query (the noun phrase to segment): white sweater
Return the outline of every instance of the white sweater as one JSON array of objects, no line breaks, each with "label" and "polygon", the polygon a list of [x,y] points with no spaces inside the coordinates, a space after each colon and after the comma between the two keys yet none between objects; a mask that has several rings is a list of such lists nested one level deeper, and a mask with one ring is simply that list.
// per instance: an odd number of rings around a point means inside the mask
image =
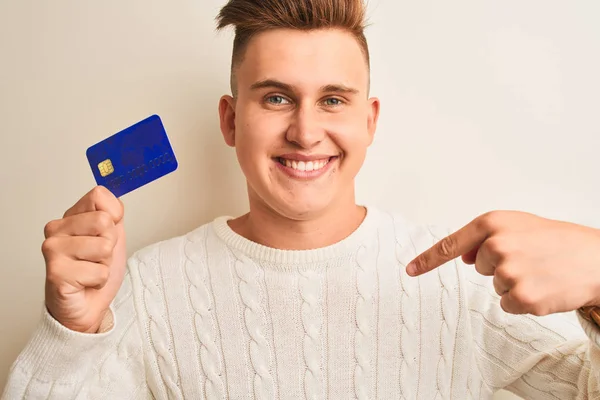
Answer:
[{"label": "white sweater", "polygon": [[257,399],[491,399],[494,392],[504,387],[528,399],[585,399],[600,395],[600,330],[582,319],[576,320],[557,315],[540,318],[505,314],[488,278],[482,277],[458,260],[416,279],[405,274],[405,264],[449,232],[411,225],[399,217],[370,207],[365,221],[352,235],[335,245],[311,251],[282,251],[255,244],[231,231],[224,216],[183,236],[144,248],[131,257],[126,278],[112,308],[116,326],[103,334],[81,334],[69,331],[44,313],[40,326],[12,368],[3,399]]}]

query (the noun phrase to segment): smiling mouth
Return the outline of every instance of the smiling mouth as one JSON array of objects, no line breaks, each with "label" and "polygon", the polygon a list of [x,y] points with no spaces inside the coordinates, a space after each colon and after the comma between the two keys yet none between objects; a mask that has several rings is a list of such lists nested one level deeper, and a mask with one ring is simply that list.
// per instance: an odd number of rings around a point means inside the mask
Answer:
[{"label": "smiling mouth", "polygon": [[284,166],[300,172],[307,172],[318,171],[323,169],[332,161],[338,157],[331,157],[318,160],[306,161],[289,160],[284,158],[278,157],[276,160]]}]

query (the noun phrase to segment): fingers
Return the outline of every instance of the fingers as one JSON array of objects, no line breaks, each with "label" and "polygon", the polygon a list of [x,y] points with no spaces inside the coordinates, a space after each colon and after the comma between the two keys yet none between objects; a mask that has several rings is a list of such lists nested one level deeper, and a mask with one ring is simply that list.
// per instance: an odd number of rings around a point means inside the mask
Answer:
[{"label": "fingers", "polygon": [[497,246],[498,239],[494,237],[485,240],[482,245],[478,247],[478,250],[475,256],[475,262],[474,262],[476,271],[482,275],[487,276],[494,276],[496,270],[503,258],[501,254],[498,250],[498,244]]},{"label": "fingers", "polygon": [[540,308],[535,304],[530,302],[530,295],[526,293],[522,293],[522,290],[517,288],[513,288],[501,296],[500,303],[501,307],[505,312],[518,315],[521,314],[544,315]]},{"label": "fingers", "polygon": [[73,260],[80,261],[87,261],[95,263],[101,263],[108,266],[112,260],[113,250],[117,242],[116,230],[108,237],[70,236],[54,236],[45,240],[42,246],[42,252],[45,258],[48,268],[52,269],[53,266],[62,262],[68,264]]},{"label": "fingers", "polygon": [[104,285],[108,273],[108,269],[112,262],[113,252],[119,239],[119,232],[117,223],[123,219],[123,207],[121,202],[108,190],[100,186],[93,189],[68,210],[62,219],[49,222],[44,229],[45,240],[42,245],[42,252],[46,262],[48,283],[60,289],[66,286],[71,289],[85,287],[99,287]]},{"label": "fingers", "polygon": [[122,202],[112,194],[109,190],[102,186],[97,186],[80,199],[75,205],[65,212],[64,217],[72,216],[89,212],[99,211],[103,211],[109,214],[115,224],[122,220],[124,213],[124,207]]},{"label": "fingers", "polygon": [[544,316],[556,311],[552,311],[558,309],[556,301],[556,296],[548,298],[547,294],[537,289],[535,285],[520,283],[518,285],[511,288],[501,297],[500,305],[504,311],[513,314],[530,314],[536,316]]},{"label": "fingers", "polygon": [[518,304],[513,297],[511,292],[509,291],[507,292],[501,296],[500,303],[502,309],[506,312],[512,314],[522,314],[518,306]]},{"label": "fingers", "polygon": [[63,296],[75,293],[85,288],[102,289],[106,284],[110,275],[110,269],[107,265],[85,261],[75,261],[77,262],[63,263],[56,267],[48,269],[47,281]]},{"label": "fingers", "polygon": [[407,266],[407,273],[412,276],[416,276],[432,270],[460,256],[469,252],[483,243],[490,233],[483,228],[482,224],[476,219],[456,232],[446,237],[418,256]]},{"label": "fingers", "polygon": [[49,222],[44,229],[44,234],[46,239],[55,236],[101,236],[109,238],[115,227],[115,223],[112,216],[108,213],[104,211],[94,211],[81,214],[77,214],[66,217],[62,219]]},{"label": "fingers", "polygon": [[476,247],[461,256],[464,263],[468,265],[475,264],[476,260],[476,257],[480,247]]},{"label": "fingers", "polygon": [[504,282],[499,278],[496,276],[494,276],[493,281],[493,285],[496,293],[500,296],[502,296],[509,292],[510,287]]}]

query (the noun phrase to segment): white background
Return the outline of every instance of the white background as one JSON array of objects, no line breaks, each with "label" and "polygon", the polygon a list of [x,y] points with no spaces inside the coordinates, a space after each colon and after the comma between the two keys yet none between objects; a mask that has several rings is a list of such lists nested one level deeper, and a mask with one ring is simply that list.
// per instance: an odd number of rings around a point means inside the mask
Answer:
[{"label": "white background", "polygon": [[[189,230],[221,214],[236,215],[246,210],[245,185],[231,149],[223,145],[218,128],[217,101],[228,89],[231,32],[215,34],[214,19],[224,0],[142,0],[90,2],[64,1],[1,0],[0,5],[0,211],[0,389],[4,386],[7,370],[37,323],[43,299],[44,265],[40,250],[45,222],[60,215],[95,184],[84,153],[87,147],[156,112],[162,117],[181,165],[176,173],[124,197],[129,251]],[[456,228],[481,213],[494,209],[518,209],[600,227],[600,130],[598,120],[600,105],[600,3],[596,1],[519,0],[491,1],[443,1],[370,0],[368,33],[373,59],[373,94],[382,99],[382,115],[378,134],[357,184],[359,201],[404,212],[409,218]]]}]

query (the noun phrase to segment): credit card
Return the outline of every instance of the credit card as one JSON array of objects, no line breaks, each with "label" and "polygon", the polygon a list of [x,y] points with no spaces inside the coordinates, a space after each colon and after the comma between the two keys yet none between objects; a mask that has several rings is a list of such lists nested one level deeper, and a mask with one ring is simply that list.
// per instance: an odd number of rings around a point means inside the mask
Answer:
[{"label": "credit card", "polygon": [[86,154],[88,160],[97,184],[105,187],[111,191],[116,197],[120,197],[168,174],[175,171],[178,167],[178,163],[162,122],[158,115],[153,115],[88,148]]}]

